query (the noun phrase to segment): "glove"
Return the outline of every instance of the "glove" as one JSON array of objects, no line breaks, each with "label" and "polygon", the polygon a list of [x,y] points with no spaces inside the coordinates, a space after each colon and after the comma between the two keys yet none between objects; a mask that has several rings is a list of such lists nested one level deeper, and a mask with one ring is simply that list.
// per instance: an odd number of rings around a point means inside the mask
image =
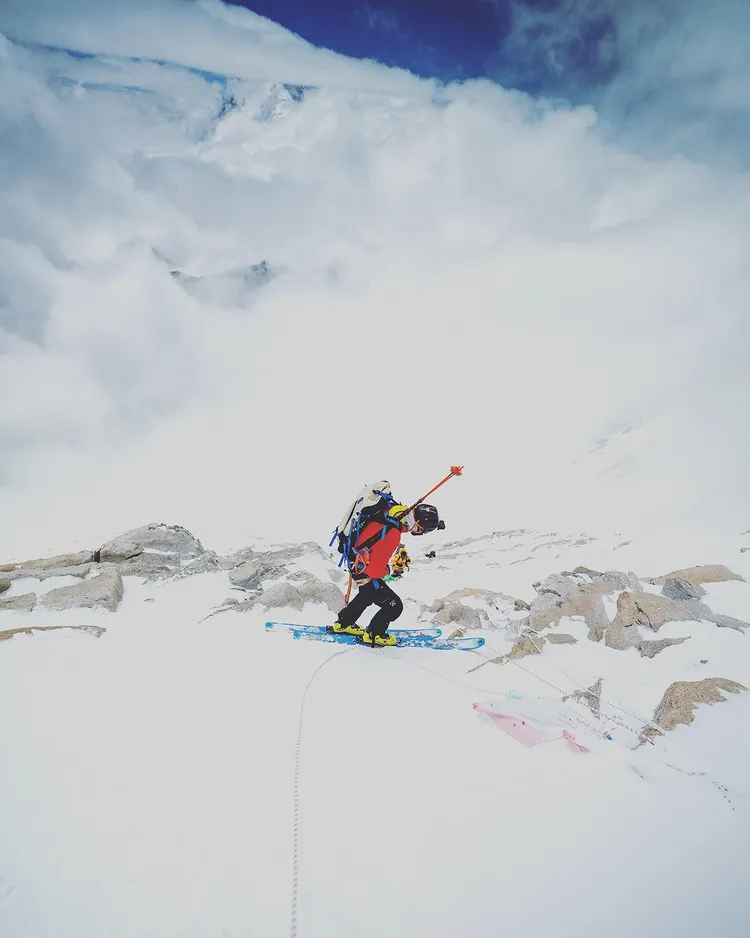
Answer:
[{"label": "glove", "polygon": [[395,577],[399,577],[409,570],[411,560],[405,548],[401,545],[392,557],[389,565],[391,573]]}]

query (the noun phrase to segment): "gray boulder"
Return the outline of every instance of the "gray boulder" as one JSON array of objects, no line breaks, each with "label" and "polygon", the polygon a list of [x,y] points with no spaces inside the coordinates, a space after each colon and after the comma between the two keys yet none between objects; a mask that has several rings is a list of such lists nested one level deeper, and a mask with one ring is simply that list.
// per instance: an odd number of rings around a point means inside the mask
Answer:
[{"label": "gray boulder", "polygon": [[706,591],[698,584],[682,578],[676,577],[666,579],[662,587],[661,594],[666,597],[676,601],[680,601],[694,599],[700,599],[706,595]]},{"label": "gray boulder", "polygon": [[739,631],[750,626],[750,624],[729,616],[713,613],[709,607],[697,599],[676,600],[646,592],[622,592],[618,598],[618,612],[616,618],[620,618],[626,627],[636,624],[645,626],[656,632],[665,622],[704,621],[712,622],[720,627],[732,628]]},{"label": "gray boulder", "polygon": [[0,577],[0,594],[6,591],[11,587],[11,582],[9,579]]},{"label": "gray boulder", "polygon": [[672,638],[657,640],[642,640],[639,645],[639,650],[642,657],[652,658],[666,648],[675,645],[683,644],[690,637],[682,637],[680,638]]},{"label": "gray boulder", "polygon": [[63,610],[74,608],[103,608],[115,612],[123,596],[123,586],[122,577],[114,567],[105,567],[98,576],[85,580],[81,583],[57,589],[43,595],[41,599],[41,604],[50,609]]},{"label": "gray boulder", "polygon": [[127,532],[105,543],[97,553],[101,562],[123,562],[146,552],[161,553],[168,556],[175,556],[182,559],[199,557],[205,552],[201,544],[188,530],[179,526],[160,523],[152,523]]},{"label": "gray boulder", "polygon": [[563,697],[563,701],[570,699],[580,700],[587,706],[596,718],[600,717],[601,692],[602,688],[602,678],[599,678],[595,683],[585,690],[577,690]]},{"label": "gray boulder", "polygon": [[641,584],[633,573],[623,573],[619,571],[608,571],[604,573],[585,567],[577,567],[572,571],[567,571],[549,576],[542,582],[535,585],[537,596],[531,604],[530,619],[532,629],[536,632],[558,625],[563,617],[583,617],[589,631],[588,638],[596,642],[601,640],[610,624],[602,596],[623,589],[641,589]]},{"label": "gray boulder", "polygon": [[301,610],[305,602],[296,586],[288,582],[282,582],[272,585],[269,589],[264,591],[252,601],[250,608],[255,605],[262,605],[268,608],[284,608],[289,607]]},{"label": "gray boulder", "polygon": [[330,610],[337,614],[345,604],[344,595],[337,585],[330,583],[325,583],[316,579],[309,579],[297,587],[300,596],[304,602],[314,602],[323,603]]},{"label": "gray boulder", "polygon": [[203,556],[187,564],[175,577],[175,579],[180,579],[203,573],[217,572],[222,569],[219,563],[216,553],[213,551],[206,551]]},{"label": "gray boulder", "polygon": [[263,579],[272,579],[281,575],[285,572],[285,568],[275,563],[267,561],[263,555],[253,559],[249,559],[230,571],[228,575],[231,584],[236,587],[247,590],[253,590],[261,588]]},{"label": "gray boulder", "polygon": [[562,598],[548,594],[540,596],[532,602],[530,614],[531,628],[536,632],[558,625],[562,617],[582,616],[589,630],[588,638],[596,642],[600,641],[609,625],[609,621],[601,594],[579,587]]},{"label": "gray boulder", "polygon": [[335,584],[323,582],[310,576],[303,582],[293,583],[286,580],[272,584],[269,588],[236,603],[227,604],[219,611],[246,611],[261,605],[268,609],[290,607],[300,611],[307,602],[324,604],[332,613],[338,613],[345,603],[344,595]]},{"label": "gray boulder", "polygon": [[744,582],[744,578],[728,569],[725,565],[713,564],[696,566],[671,572],[665,575],[645,580],[654,585],[663,585],[667,579],[677,578],[687,580],[693,583],[706,583],[723,582],[731,580],[739,580]]},{"label": "gray boulder", "polygon": [[163,579],[172,575],[180,569],[180,557],[176,554],[171,554],[146,550],[139,554],[116,564],[118,572],[123,576],[136,576],[151,581]]},{"label": "gray boulder", "polygon": [[103,627],[88,625],[74,625],[70,626],[32,626],[0,631],[0,641],[8,640],[19,634],[26,634],[33,635],[39,632],[46,632],[67,629],[86,632],[98,638],[107,630]]},{"label": "gray boulder", "polygon": [[550,632],[544,636],[550,644],[577,644],[577,639],[572,635],[565,633],[558,633]]},{"label": "gray boulder", "polygon": [[445,626],[452,625],[462,629],[479,629],[484,628],[489,619],[487,612],[483,610],[478,610],[459,602],[441,602],[440,607],[431,623],[436,626]]},{"label": "gray boulder", "polygon": [[699,704],[714,704],[726,700],[725,694],[747,691],[747,687],[737,682],[718,677],[714,677],[692,682],[676,682],[668,687],[655,711],[652,723],[657,726],[650,725],[642,730],[641,739],[661,735],[657,727],[667,732],[679,725],[690,725],[694,720],[694,711]]},{"label": "gray boulder", "polygon": [[524,634],[519,638],[505,658],[508,660],[516,660],[528,656],[541,654],[541,650],[546,642],[545,636]]},{"label": "gray boulder", "polygon": [[30,568],[22,575],[44,580],[54,577],[69,576],[79,578],[85,578],[96,564],[86,562],[75,566],[68,566],[56,568],[48,568],[42,569],[34,568]]},{"label": "gray boulder", "polygon": [[69,575],[67,568],[76,568],[81,564],[88,564],[94,559],[92,551],[83,551],[73,554],[56,555],[52,557],[35,559],[23,562],[0,565],[0,573],[6,574],[10,580],[24,576],[33,576],[39,578],[37,571],[58,570],[62,568],[66,568],[66,573],[49,574],[52,575]]},{"label": "gray boulder", "polygon": [[37,600],[36,594],[32,593],[26,593],[18,596],[0,599],[0,611],[22,611],[27,612],[31,611],[35,608]]}]

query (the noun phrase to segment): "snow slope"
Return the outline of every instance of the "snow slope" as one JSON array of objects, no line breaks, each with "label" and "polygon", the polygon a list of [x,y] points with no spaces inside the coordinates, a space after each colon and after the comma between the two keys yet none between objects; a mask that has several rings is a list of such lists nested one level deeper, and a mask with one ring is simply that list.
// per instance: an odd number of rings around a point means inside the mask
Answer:
[{"label": "snow slope", "polygon": [[[750,685],[750,653],[746,634],[696,622],[663,626],[692,638],[650,659],[587,642],[582,624],[572,619],[560,624],[579,644],[544,647],[542,655],[475,668],[512,642],[513,624],[483,630],[489,648],[480,653],[340,648],[263,632],[265,618],[327,623],[332,616],[324,606],[210,614],[236,593],[224,571],[150,582],[129,576],[117,613],[92,610],[0,612],[0,630],[37,625],[100,625],[107,629],[100,638],[73,629],[20,635],[0,643],[0,743],[3,754],[0,794],[0,932],[3,938],[100,938],[281,935],[291,934],[295,752],[303,692],[305,697],[298,768],[298,935],[331,937],[420,936],[628,938],[633,934],[738,937],[746,935],[746,870],[750,861],[750,768],[746,743],[750,694],[698,709],[695,721],[641,748],[630,748],[669,682],[718,674]],[[530,599],[536,577],[602,558],[617,569],[618,551],[603,542],[516,532],[459,545],[437,544],[437,557],[429,560],[413,549],[414,567],[398,589],[408,602],[400,625],[429,619],[421,605],[460,587],[495,589]],[[587,754],[558,739],[528,749],[471,708],[474,701],[565,715]],[[744,581],[709,586],[707,602],[722,601],[728,615],[750,617],[750,589]],[[584,705],[560,698],[604,676],[603,719],[596,722]],[[289,566],[292,572],[338,579],[335,565],[311,551]],[[748,554],[693,556],[694,562],[727,562],[737,574],[750,574]],[[641,577],[669,571],[635,565]]]}]

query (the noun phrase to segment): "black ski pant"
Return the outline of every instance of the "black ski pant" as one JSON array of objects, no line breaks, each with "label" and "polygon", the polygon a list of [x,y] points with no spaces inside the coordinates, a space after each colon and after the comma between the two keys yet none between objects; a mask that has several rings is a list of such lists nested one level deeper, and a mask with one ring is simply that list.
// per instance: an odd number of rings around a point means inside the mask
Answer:
[{"label": "black ski pant", "polygon": [[379,607],[367,628],[368,632],[373,635],[385,635],[390,624],[400,616],[403,610],[403,605],[401,600],[395,592],[382,580],[371,580],[358,589],[357,594],[345,608],[338,614],[338,620],[342,625],[349,626],[355,623],[366,609],[373,604]]}]

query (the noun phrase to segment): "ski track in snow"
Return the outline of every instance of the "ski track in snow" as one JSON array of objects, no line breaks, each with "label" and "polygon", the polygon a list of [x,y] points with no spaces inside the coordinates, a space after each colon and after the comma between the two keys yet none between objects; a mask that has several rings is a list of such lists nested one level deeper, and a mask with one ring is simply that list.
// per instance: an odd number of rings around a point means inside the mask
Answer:
[{"label": "ski track in snow", "polygon": [[[603,696],[648,719],[669,682],[714,674],[750,683],[747,636],[703,623],[674,623],[658,635],[691,634],[691,640],[648,660],[586,641],[583,623],[568,619],[559,628],[580,639],[576,646],[546,646],[543,655],[467,673],[481,655],[351,648],[324,666],[308,689],[300,749],[299,936],[400,936],[628,936],[634,934],[745,935],[744,903],[750,811],[746,738],[749,694],[698,710],[694,724],[634,751],[633,720],[600,723],[614,738],[605,740],[581,704],[566,704],[575,735],[592,751],[579,755],[559,739],[527,750],[470,707],[474,700],[519,698],[541,708],[561,697],[544,680],[568,693],[603,676]],[[302,692],[314,671],[338,649],[264,632],[265,611],[204,617],[230,594],[225,572],[149,584],[130,576],[117,614],[95,611],[0,613],[0,629],[40,624],[98,624],[108,629],[100,639],[72,630],[16,637],[0,644],[0,704],[4,766],[0,781],[0,934],[5,938],[132,938],[136,936],[289,935],[294,750]],[[517,575],[501,551],[478,556],[433,562],[418,557],[399,590],[429,601],[460,585],[497,589]],[[708,591],[726,599],[725,612],[741,617],[750,611],[748,585],[714,584]],[[326,608],[309,605],[303,610],[274,610],[274,618],[319,622],[331,618]],[[596,548],[568,548],[544,573],[591,561]],[[335,567],[312,555],[293,564],[321,576]],[[416,604],[407,602],[403,624],[416,624]],[[483,631],[489,645],[502,644],[502,631]]]}]

